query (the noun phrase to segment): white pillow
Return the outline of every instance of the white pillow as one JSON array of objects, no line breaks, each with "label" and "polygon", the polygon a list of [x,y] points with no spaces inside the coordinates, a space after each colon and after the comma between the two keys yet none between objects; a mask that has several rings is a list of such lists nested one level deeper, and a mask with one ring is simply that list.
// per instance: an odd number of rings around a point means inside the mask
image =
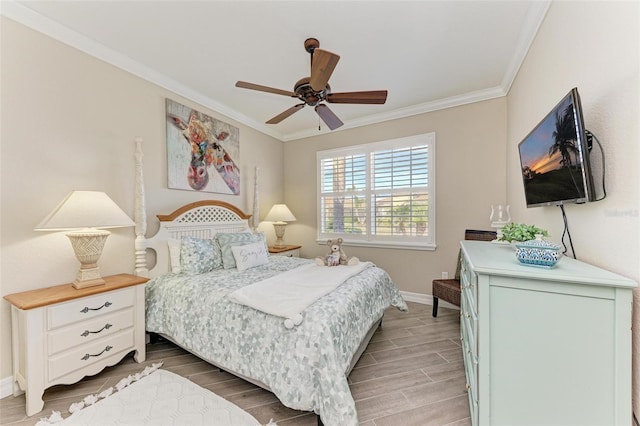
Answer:
[{"label": "white pillow", "polygon": [[231,247],[235,246],[239,246],[262,241],[265,247],[266,252],[266,239],[263,233],[239,232],[241,233],[220,233],[216,234],[216,239],[219,245],[222,258],[223,269],[227,269],[236,268],[234,256]]},{"label": "white pillow", "polygon": [[238,271],[243,271],[247,269],[269,263],[268,262],[268,255],[263,241],[244,245],[231,246],[231,249]]},{"label": "white pillow", "polygon": [[167,241],[169,250],[170,262],[170,266],[171,272],[176,273],[180,273],[181,271],[180,252],[181,254],[181,240],[177,239],[168,239]]}]

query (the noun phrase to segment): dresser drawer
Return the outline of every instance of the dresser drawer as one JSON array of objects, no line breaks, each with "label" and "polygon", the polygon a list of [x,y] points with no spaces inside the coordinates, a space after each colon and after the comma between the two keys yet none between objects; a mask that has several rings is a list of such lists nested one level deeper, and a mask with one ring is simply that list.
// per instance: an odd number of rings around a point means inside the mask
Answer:
[{"label": "dresser drawer", "polygon": [[463,255],[461,262],[460,278],[461,282],[461,289],[469,289],[473,306],[475,302],[477,299],[477,275],[471,268]]},{"label": "dresser drawer", "polygon": [[477,400],[474,400],[471,392],[468,393],[469,403],[470,412],[471,424],[473,426],[479,425],[478,404]]},{"label": "dresser drawer", "polygon": [[472,296],[469,289],[465,289],[462,291],[461,304],[461,311],[463,315],[465,321],[467,321],[469,329],[473,336],[477,336],[478,328],[478,316],[476,310],[476,306],[473,302]]},{"label": "dresser drawer", "polygon": [[128,308],[124,310],[105,315],[102,315],[87,321],[73,323],[69,326],[52,331],[47,334],[47,346],[49,355],[53,355],[59,352],[100,339],[113,334],[130,327],[134,327],[134,312],[133,308]]},{"label": "dresser drawer", "polygon": [[79,321],[85,321],[94,317],[119,310],[125,308],[133,306],[135,302],[135,295],[133,287],[127,289],[106,293],[102,293],[94,296],[55,305],[47,308],[48,330],[52,330],[59,327]]},{"label": "dresser drawer", "polygon": [[461,319],[460,326],[462,330],[464,330],[466,338],[466,342],[474,357],[477,358],[477,320],[475,320],[471,314],[467,312],[461,315]]},{"label": "dresser drawer", "polygon": [[471,349],[469,348],[468,343],[464,336],[465,331],[463,333],[462,348],[463,354],[465,371],[465,375],[467,382],[467,389],[473,400],[477,402],[478,382],[477,384],[478,368],[477,357],[475,357]]},{"label": "dresser drawer", "polygon": [[129,328],[123,332],[76,347],[59,355],[50,357],[48,361],[48,377],[50,382],[57,378],[77,370],[83,369],[90,365],[100,361],[106,358],[124,351],[128,352],[134,348],[134,328]]}]

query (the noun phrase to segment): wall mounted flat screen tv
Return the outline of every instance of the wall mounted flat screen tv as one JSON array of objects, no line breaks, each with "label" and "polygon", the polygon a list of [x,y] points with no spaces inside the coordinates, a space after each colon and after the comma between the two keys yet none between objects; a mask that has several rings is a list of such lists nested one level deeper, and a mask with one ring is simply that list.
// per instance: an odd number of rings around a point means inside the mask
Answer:
[{"label": "wall mounted flat screen tv", "polygon": [[518,146],[527,207],[559,205],[567,203],[582,203],[594,200],[595,194],[589,159],[589,151],[578,90],[574,87],[526,137]]}]

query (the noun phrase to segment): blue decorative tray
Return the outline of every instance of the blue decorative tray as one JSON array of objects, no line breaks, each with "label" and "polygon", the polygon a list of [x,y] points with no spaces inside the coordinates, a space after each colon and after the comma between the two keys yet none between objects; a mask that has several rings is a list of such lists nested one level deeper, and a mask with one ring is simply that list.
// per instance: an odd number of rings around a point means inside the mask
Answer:
[{"label": "blue decorative tray", "polygon": [[560,250],[560,246],[542,239],[542,235],[536,235],[536,239],[527,241],[526,242],[516,243],[516,256],[519,262],[528,266],[534,266],[548,268],[554,267],[561,256]]}]

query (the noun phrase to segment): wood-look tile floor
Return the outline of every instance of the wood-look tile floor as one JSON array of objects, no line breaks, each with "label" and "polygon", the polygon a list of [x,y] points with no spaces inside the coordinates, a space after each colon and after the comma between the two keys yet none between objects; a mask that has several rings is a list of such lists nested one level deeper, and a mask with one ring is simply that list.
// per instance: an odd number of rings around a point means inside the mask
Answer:
[{"label": "wood-look tile floor", "polygon": [[[387,310],[382,326],[377,331],[367,349],[350,375],[349,380],[361,425],[366,426],[400,425],[405,426],[447,425],[456,426],[471,425],[459,334],[459,311],[441,308],[437,318],[432,318],[430,305],[409,303],[409,312],[401,312],[393,308]],[[94,376],[86,378],[74,385],[57,385],[44,392],[44,411],[30,417],[25,416],[25,395],[0,399],[0,425],[35,425],[40,418],[49,416],[53,410],[60,411],[65,418],[68,414],[68,407],[89,394],[94,394],[114,385],[122,378],[158,361],[163,361],[163,368],[181,375],[227,399],[247,411],[264,425],[272,418],[281,426],[316,426],[316,416],[310,413],[293,410],[283,406],[273,394],[216,368],[170,343],[165,341],[147,345],[147,360],[138,365],[130,354],[118,364]]]}]

